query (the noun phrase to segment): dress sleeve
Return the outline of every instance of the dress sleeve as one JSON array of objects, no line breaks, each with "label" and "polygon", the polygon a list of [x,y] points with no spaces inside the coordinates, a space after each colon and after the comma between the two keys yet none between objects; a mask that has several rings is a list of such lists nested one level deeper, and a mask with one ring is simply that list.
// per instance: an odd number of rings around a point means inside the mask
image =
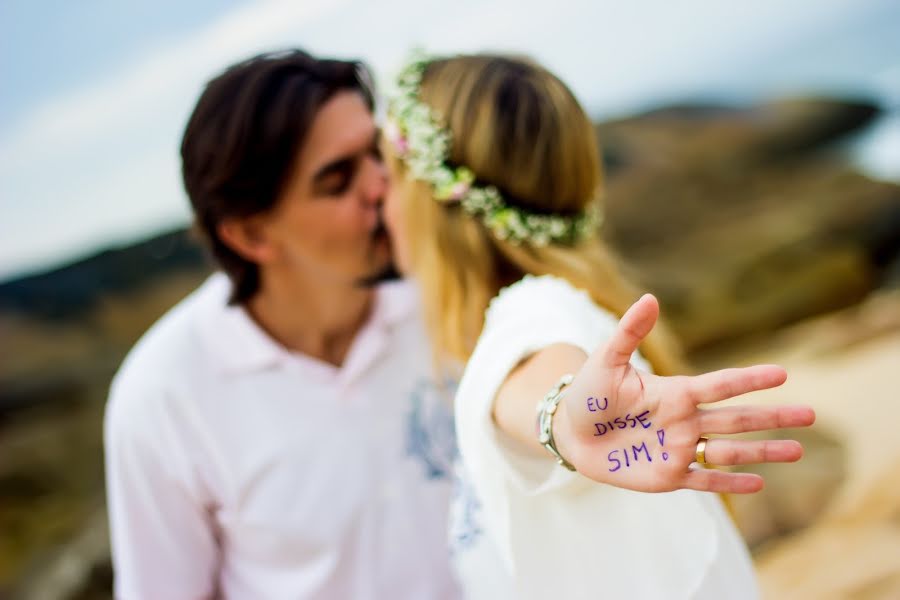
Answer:
[{"label": "dress sleeve", "polygon": [[[501,292],[490,305],[482,334],[464,373],[457,397],[456,409],[460,451],[465,462],[479,479],[503,478],[529,496],[584,480],[579,476],[557,465],[549,454],[545,457],[522,453],[497,427],[492,418],[493,404],[497,392],[511,370],[524,359],[545,347],[559,343],[571,344],[590,354],[614,332],[618,319],[596,306],[587,294],[558,278],[545,276],[526,278]],[[535,390],[535,406],[547,390]],[[646,368],[646,363],[636,355],[634,362],[641,368]]]},{"label": "dress sleeve", "polygon": [[107,492],[115,583],[115,597],[133,600],[166,598],[171,600],[209,598],[214,597],[218,555],[213,526],[206,502],[188,476],[184,451],[175,435],[160,392],[145,390],[134,381],[118,379],[114,381],[106,411],[104,428]]}]

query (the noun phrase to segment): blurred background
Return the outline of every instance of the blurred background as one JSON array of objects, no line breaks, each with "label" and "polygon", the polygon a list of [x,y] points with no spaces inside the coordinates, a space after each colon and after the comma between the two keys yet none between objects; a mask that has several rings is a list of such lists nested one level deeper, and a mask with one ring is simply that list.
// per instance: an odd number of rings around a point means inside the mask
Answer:
[{"label": "blurred background", "polygon": [[436,53],[494,50],[530,54],[562,77],[594,116],[607,170],[607,213],[602,232],[643,287],[655,292],[698,370],[761,361],[782,363],[791,374],[784,388],[754,397],[754,402],[803,402],[815,405],[820,419],[812,430],[796,433],[808,450],[799,465],[760,467],[768,482],[763,493],[734,499],[736,518],[754,554],[767,598],[900,598],[900,249],[900,4],[896,0],[612,1],[337,0],[145,2],[0,0],[0,598],[109,598],[111,581],[103,494],[102,415],[110,378],[128,349],[151,323],[201,281],[211,268],[188,234],[189,206],[181,187],[177,150],[184,123],[205,81],[229,64],[259,51],[297,45],[321,55],[365,59],[385,86],[414,44]]}]

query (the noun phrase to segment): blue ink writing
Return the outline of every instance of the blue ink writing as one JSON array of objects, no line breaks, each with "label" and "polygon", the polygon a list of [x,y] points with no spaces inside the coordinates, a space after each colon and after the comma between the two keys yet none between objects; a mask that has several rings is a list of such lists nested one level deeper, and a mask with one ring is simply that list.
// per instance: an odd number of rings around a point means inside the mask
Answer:
[{"label": "blue ink writing", "polygon": [[646,429],[652,426],[652,423],[646,418],[650,411],[645,411],[637,416],[636,420],[641,423],[642,427]]},{"label": "blue ink writing", "polygon": [[617,417],[611,421],[594,423],[596,431],[594,437],[601,436],[615,429],[635,428],[639,422],[645,430],[653,425],[647,418],[649,411],[645,411],[636,417],[632,417],[630,412],[624,417]]},{"label": "blue ink writing", "polygon": [[[652,462],[652,458],[645,442],[638,446],[631,445],[631,459],[629,456],[629,450],[625,448],[621,448],[621,456],[624,458],[625,466],[630,468],[633,462],[637,464],[640,460],[642,452],[647,462]],[[608,455],[608,460],[611,464],[615,464],[614,468],[608,468],[609,472],[614,472],[619,470],[622,466],[622,461],[618,458],[620,450],[612,450]]]},{"label": "blue ink writing", "polygon": [[587,407],[589,411],[594,412],[601,411],[605,410],[608,406],[608,398],[604,397],[602,407],[600,404],[600,399],[593,397],[589,397],[587,400]]},{"label": "blue ink writing", "polygon": [[640,446],[636,446],[632,445],[631,448],[634,456],[634,460],[637,461],[639,458],[639,453],[642,449],[644,453],[648,462],[653,462],[648,449],[644,441]]},{"label": "blue ink writing", "polygon": [[609,471],[612,472],[618,471],[621,467],[621,463],[618,459],[613,456],[618,454],[618,450],[612,450],[608,455],[608,459],[610,463],[615,463],[615,468],[610,468]]},{"label": "blue ink writing", "polygon": [[[664,429],[657,430],[657,435],[660,445],[660,446],[664,446],[664,440],[665,434]],[[664,461],[667,461],[669,456],[667,452],[663,451],[661,456]]]}]

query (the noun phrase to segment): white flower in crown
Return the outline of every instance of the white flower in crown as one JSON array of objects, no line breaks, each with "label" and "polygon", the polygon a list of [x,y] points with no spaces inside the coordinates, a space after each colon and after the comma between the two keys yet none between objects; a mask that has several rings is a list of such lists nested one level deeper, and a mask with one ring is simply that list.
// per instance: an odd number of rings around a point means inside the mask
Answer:
[{"label": "white flower in crown", "polygon": [[442,202],[458,202],[469,213],[480,218],[483,224],[498,238],[515,244],[526,242],[536,246],[544,246],[552,243],[571,244],[594,235],[601,220],[600,208],[593,203],[582,213],[571,216],[539,214],[506,203],[496,186],[476,186],[476,175],[465,166],[453,168],[447,165],[451,144],[450,132],[441,124],[441,120],[432,109],[418,99],[419,88],[424,71],[430,61],[418,51],[397,77],[397,91],[391,99],[385,131],[385,135],[414,178],[432,185],[435,199]]}]

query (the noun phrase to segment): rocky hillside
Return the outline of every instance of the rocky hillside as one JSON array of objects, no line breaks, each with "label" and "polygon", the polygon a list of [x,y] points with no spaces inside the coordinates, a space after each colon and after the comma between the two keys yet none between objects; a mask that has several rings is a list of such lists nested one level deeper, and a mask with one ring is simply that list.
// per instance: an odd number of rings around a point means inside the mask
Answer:
[{"label": "rocky hillside", "polygon": [[608,187],[606,237],[631,265],[637,278],[661,296],[666,312],[689,351],[696,351],[747,336],[761,335],[807,316],[855,304],[877,287],[900,282],[900,187],[869,180],[846,164],[839,141],[877,114],[874,106],[857,102],[793,100],[739,110],[713,107],[671,108],[597,127],[612,164]]}]

